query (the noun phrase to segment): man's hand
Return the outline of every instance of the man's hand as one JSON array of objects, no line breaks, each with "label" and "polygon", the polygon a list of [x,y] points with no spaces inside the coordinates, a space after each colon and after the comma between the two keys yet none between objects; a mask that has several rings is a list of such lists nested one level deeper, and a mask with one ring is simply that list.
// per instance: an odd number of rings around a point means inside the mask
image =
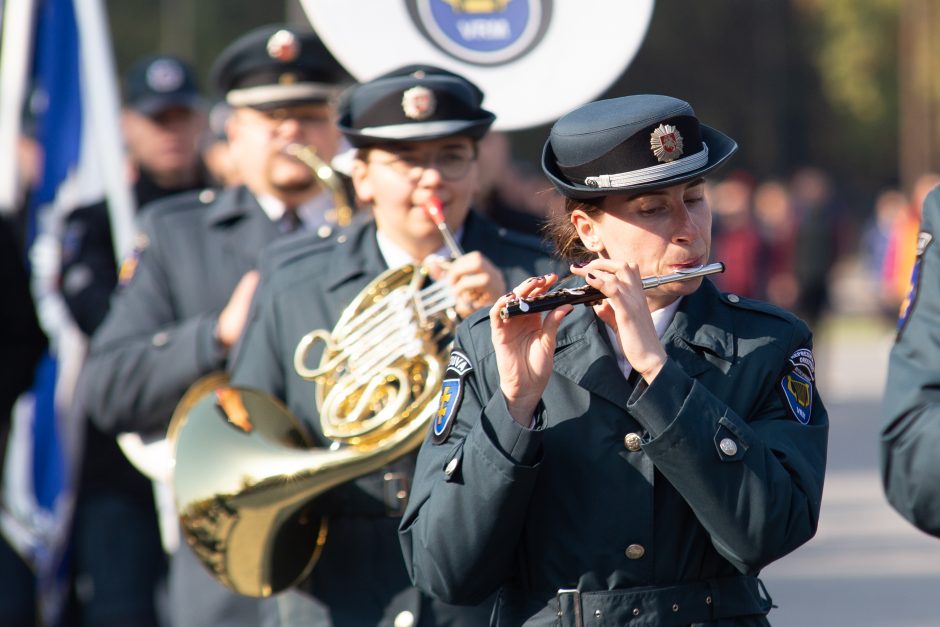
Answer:
[{"label": "man's hand", "polygon": [[231,348],[239,339],[245,324],[249,308],[259,281],[260,275],[255,269],[245,274],[238,283],[225,307],[219,315],[215,332],[215,336],[219,343],[227,349]]}]

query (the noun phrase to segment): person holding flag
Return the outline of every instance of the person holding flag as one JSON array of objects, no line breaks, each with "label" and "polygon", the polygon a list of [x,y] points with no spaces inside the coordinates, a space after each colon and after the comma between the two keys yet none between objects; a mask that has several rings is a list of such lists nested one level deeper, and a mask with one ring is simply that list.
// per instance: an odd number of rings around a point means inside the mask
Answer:
[{"label": "person holding flag", "polygon": [[129,197],[123,178],[105,175],[121,171],[122,147],[117,125],[117,92],[106,21],[100,1],[38,0],[4,3],[3,51],[0,60],[4,96],[0,103],[0,144],[5,152],[3,182],[0,186],[3,207],[10,206],[9,180],[20,164],[7,153],[19,136],[22,108],[30,91],[31,132],[43,156],[37,183],[28,192],[25,236],[38,318],[49,340],[49,349],[36,367],[33,387],[16,401],[4,461],[0,529],[12,548],[27,562],[32,570],[36,604],[29,624],[55,625],[72,620],[64,615],[69,592],[70,538],[84,423],[76,411],[75,382],[85,353],[85,339],[67,314],[58,286],[60,226],[71,209],[100,199],[106,190],[115,207],[116,243],[129,240]]},{"label": "person holding flag", "polygon": [[[166,574],[166,559],[161,542],[152,484],[124,456],[115,437],[104,433],[84,415],[85,437],[78,481],[71,547],[77,613],[83,624],[102,625],[125,620],[137,625],[157,625],[156,597]],[[202,190],[207,182],[197,148],[206,127],[204,105],[192,67],[170,55],[150,55],[135,62],[125,77],[121,130],[125,141],[136,206],[144,213],[155,200],[191,190]],[[58,284],[70,318],[86,337],[91,336],[105,316],[118,278],[107,200],[69,211],[62,228],[55,224],[54,232],[61,232],[61,265]],[[114,551],[102,551],[102,545],[110,545]]]}]

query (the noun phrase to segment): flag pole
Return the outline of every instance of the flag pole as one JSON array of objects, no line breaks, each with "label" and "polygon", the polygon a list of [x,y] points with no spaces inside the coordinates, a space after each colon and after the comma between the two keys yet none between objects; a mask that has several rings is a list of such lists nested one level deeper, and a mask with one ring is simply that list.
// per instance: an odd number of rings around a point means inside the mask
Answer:
[{"label": "flag pole", "polygon": [[34,0],[6,0],[0,4],[3,8],[2,50],[0,50],[0,94],[4,94],[0,101],[0,163],[5,164],[0,170],[0,214],[12,214],[17,208],[20,191],[18,181],[20,166],[17,156],[17,148],[20,135],[22,110],[26,95],[28,74],[31,60],[29,53],[32,49],[32,22],[34,15]]},{"label": "flag pole", "polygon": [[118,264],[130,250],[133,242],[135,204],[127,180],[123,145],[120,131],[120,98],[116,85],[116,65],[114,61],[107,16],[103,10],[101,0],[75,0],[76,18],[80,34],[81,66],[85,85],[94,87],[84,90],[83,101],[88,108],[93,144],[98,152],[100,167],[107,203],[115,256]]}]

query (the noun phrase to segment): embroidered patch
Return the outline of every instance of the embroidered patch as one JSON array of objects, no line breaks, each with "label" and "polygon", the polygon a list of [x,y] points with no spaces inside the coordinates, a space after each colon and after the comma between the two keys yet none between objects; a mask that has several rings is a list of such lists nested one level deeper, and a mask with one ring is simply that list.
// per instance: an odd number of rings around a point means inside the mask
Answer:
[{"label": "embroidered patch", "polygon": [[812,380],[806,377],[801,371],[795,368],[782,378],[780,385],[783,397],[793,416],[802,424],[806,425],[810,421],[813,399],[813,385]]},{"label": "embroidered patch", "polygon": [[789,361],[793,367],[811,381],[815,380],[815,361],[811,350],[807,348],[801,348],[796,351],[790,356]]},{"label": "embroidered patch", "polygon": [[916,255],[915,262],[912,271],[909,289],[900,308],[899,317],[897,324],[897,333],[899,338],[908,321],[919,292],[919,286],[923,256],[926,250],[932,241],[932,235],[927,232],[921,232],[918,236]]},{"label": "embroidered patch", "polygon": [[135,238],[133,251],[122,261],[119,271],[118,278],[118,285],[123,288],[129,283],[135,274],[142,254],[149,244],[149,239],[142,233],[138,233]]},{"label": "embroidered patch", "polygon": [[439,407],[431,426],[433,444],[441,444],[447,441],[455,422],[454,417],[461,401],[464,388],[462,383],[466,377],[473,369],[467,355],[458,350],[454,350],[451,355],[442,385]]}]

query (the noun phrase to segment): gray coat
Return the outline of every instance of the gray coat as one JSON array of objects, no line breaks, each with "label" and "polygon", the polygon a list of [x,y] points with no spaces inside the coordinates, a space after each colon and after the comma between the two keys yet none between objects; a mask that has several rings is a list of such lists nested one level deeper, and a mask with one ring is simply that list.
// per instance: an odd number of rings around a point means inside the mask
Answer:
[{"label": "gray coat", "polygon": [[[558,334],[553,372],[531,429],[520,427],[510,416],[500,390],[488,319],[477,315],[461,326],[455,345],[471,368],[458,375],[452,430],[443,442],[428,437],[420,450],[411,500],[400,527],[401,541],[410,573],[417,586],[449,602],[473,602],[499,590],[494,625],[581,625],[619,625],[718,624],[762,624],[771,605],[755,576],[763,567],[809,540],[816,531],[825,469],[828,417],[820,397],[813,392],[810,332],[800,320],[773,306],[719,293],[707,278],[695,293],[684,298],[662,340],[669,359],[651,386],[624,378],[601,324],[591,309],[579,306],[564,320]],[[800,396],[788,399],[782,387],[806,383]]]},{"label": "gray coat", "polygon": [[[82,383],[89,402],[89,414],[106,433],[135,432],[163,434],[179,398],[200,376],[225,368],[226,357],[212,338],[215,323],[241,276],[257,266],[260,250],[280,233],[245,187],[219,192],[206,192],[180,195],[159,202],[142,215],[134,254],[124,268],[137,267],[116,293],[107,317],[94,336]],[[171,611],[174,627],[235,626],[256,626],[259,622],[258,600],[236,595],[213,580],[184,544],[172,557],[170,584]]]},{"label": "gray coat", "polygon": [[[487,623],[491,604],[475,608],[452,608],[423,597],[411,586],[398,545],[397,528],[402,512],[386,497],[407,484],[413,467],[413,453],[389,467],[346,484],[317,499],[318,510],[328,515],[331,521],[325,548],[310,577],[295,590],[274,597],[279,623],[344,626],[390,625],[401,612],[410,612],[417,625],[473,626]],[[259,388],[284,400],[288,408],[302,420],[314,442],[327,447],[330,442],[323,435],[319,422],[314,383],[301,378],[293,367],[293,354],[302,336],[315,329],[332,330],[349,303],[387,267],[378,249],[374,222],[367,222],[320,243],[283,240],[266,252],[262,267],[262,280],[253,303],[249,321],[231,368],[233,384]],[[500,268],[508,285],[513,286],[530,276],[565,270],[563,265],[549,257],[543,244],[533,238],[501,229],[473,212],[465,222],[461,244],[466,251],[480,251]],[[395,490],[386,485],[386,472],[395,472]],[[316,364],[320,356],[312,356],[307,362]]]},{"label": "gray coat", "polygon": [[900,321],[898,336],[890,354],[884,404],[885,424],[881,433],[881,468],[885,491],[890,504],[905,518],[924,532],[940,537],[940,442],[940,291],[940,246],[937,241],[940,231],[940,189],[935,189],[925,198],[917,258],[913,272],[912,287]]}]

